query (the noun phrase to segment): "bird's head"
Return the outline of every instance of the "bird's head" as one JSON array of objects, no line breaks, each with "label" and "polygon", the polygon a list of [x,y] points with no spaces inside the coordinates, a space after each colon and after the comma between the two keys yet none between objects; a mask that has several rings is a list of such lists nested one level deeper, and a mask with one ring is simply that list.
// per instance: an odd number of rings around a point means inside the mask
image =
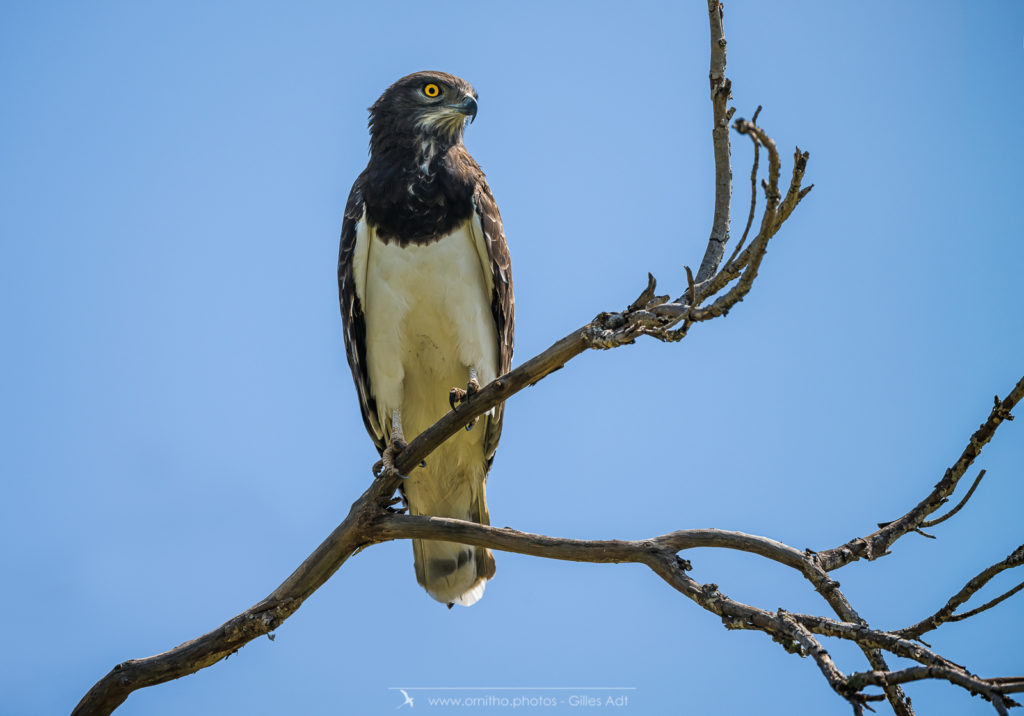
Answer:
[{"label": "bird's head", "polygon": [[391,85],[369,109],[370,115],[371,146],[376,149],[383,142],[406,143],[426,139],[450,145],[460,143],[467,118],[472,122],[477,112],[477,93],[469,83],[451,74],[433,71],[425,71],[407,75]]}]

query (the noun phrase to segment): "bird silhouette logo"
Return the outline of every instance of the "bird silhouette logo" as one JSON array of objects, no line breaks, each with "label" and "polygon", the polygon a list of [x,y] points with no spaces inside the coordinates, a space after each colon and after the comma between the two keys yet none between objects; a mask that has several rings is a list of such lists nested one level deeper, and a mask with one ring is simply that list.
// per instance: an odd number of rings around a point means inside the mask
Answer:
[{"label": "bird silhouette logo", "polygon": [[414,706],[414,699],[403,689],[398,689],[404,698],[404,701],[395,709],[399,709],[408,704],[412,709]]}]

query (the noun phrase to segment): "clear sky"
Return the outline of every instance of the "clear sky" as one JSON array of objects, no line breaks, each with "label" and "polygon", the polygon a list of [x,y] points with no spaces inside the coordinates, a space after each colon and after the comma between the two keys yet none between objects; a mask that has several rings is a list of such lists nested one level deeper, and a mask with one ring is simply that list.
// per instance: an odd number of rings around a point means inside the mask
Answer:
[{"label": "clear sky", "polygon": [[[466,142],[487,173],[503,214],[515,271],[518,364],[597,313],[629,304],[652,270],[667,292],[683,292],[683,264],[699,264],[710,226],[713,194],[705,3],[6,2],[0,10],[0,303],[3,313],[0,538],[3,714],[66,714],[93,682],[120,660],[153,654],[205,632],[267,595],[332,530],[367,483],[375,453],[364,431],[345,358],[335,283],[337,241],[347,190],[367,159],[366,109],[389,83],[412,70],[441,69],[466,77],[480,92],[480,111]],[[725,319],[695,328],[682,345],[646,341],[611,352],[590,353],[511,401],[488,493],[493,524],[580,538],[640,538],[682,528],[717,527],[767,535],[801,548],[826,549],[901,514],[931,489],[991,407],[1024,373],[1021,204],[1024,157],[1024,6],[1020,3],[767,3],[736,0],[726,6],[729,67],[739,117],[764,104],[761,120],[789,160],[794,143],[812,152],[807,178],[817,186],[773,243],[752,294]],[[416,586],[409,544],[395,542],[357,554],[276,633],[197,675],[131,695],[119,715],[393,713],[402,698],[388,687],[631,687],[626,714],[848,714],[811,661],[787,654],[762,634],[732,632],[639,566],[568,564],[498,553],[498,572],[479,605],[448,611]],[[978,464],[990,472],[969,506],[928,540],[911,534],[882,561],[851,565],[837,575],[859,612],[882,628],[905,626],[934,611],[972,575],[1023,542],[1024,423],[1002,427]],[[929,636],[937,650],[986,677],[1024,672],[1024,594],[996,610]],[[830,613],[795,573],[752,557],[702,550],[688,554],[696,577],[757,606]],[[919,714],[990,714],[987,704],[943,683],[908,687]],[[735,136],[736,217],[747,212],[750,142]],[[503,713],[509,709],[430,709],[425,692],[413,692],[418,713]],[[866,668],[855,649],[829,643],[842,670]],[[972,606],[1018,583],[1019,573],[996,579]]]}]

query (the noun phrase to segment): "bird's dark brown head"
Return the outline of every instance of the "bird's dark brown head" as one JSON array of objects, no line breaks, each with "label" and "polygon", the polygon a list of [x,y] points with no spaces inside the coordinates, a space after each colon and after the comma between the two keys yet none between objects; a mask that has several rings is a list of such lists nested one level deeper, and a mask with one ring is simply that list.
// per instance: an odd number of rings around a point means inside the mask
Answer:
[{"label": "bird's dark brown head", "polygon": [[425,71],[407,75],[391,85],[369,109],[370,113],[371,150],[376,151],[390,145],[411,145],[419,141],[429,140],[450,146],[460,143],[467,118],[472,122],[477,112],[477,93],[469,83],[451,74],[433,71]]}]

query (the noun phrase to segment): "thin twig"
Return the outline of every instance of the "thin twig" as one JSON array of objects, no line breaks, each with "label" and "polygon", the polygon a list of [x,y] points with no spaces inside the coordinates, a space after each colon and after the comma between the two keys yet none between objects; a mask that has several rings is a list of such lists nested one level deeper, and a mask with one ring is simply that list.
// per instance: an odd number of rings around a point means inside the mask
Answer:
[{"label": "thin twig", "polygon": [[848,677],[848,681],[853,688],[859,689],[869,685],[883,686],[900,684],[927,679],[942,679],[962,687],[972,693],[980,694],[994,705],[998,713],[1007,716],[1006,707],[1020,705],[1004,696],[1000,688],[984,680],[954,669],[936,666],[916,666],[893,672],[863,672],[852,674]]},{"label": "thin twig", "polygon": [[688,265],[683,267],[686,273],[688,288],[688,305],[692,308],[697,306],[697,301],[695,283],[692,271]]},{"label": "thin twig", "polygon": [[986,473],[986,470],[982,469],[974,481],[964,497],[954,508],[944,515],[932,520],[922,522],[920,528],[929,528],[939,524],[947,520],[958,512],[970,499]]},{"label": "thin twig", "polygon": [[[751,170],[751,198],[750,207],[746,224],[740,240],[737,243],[726,265],[733,263],[745,244],[755,215],[757,199],[757,176],[759,164],[759,153],[760,145],[755,136],[750,135],[754,150],[754,157]],[[755,124],[762,108],[759,104],[751,120]]]},{"label": "thin twig", "polygon": [[810,153],[801,151],[799,147],[796,147],[794,153],[793,170],[790,185],[786,195],[781,204],[778,221],[780,225],[787,220],[792,212],[803,198],[813,189],[813,184],[801,189],[801,184]]},{"label": "thin twig", "polygon": [[957,461],[950,467],[928,496],[908,512],[870,535],[855,538],[844,544],[818,553],[819,564],[828,572],[862,558],[873,560],[888,553],[888,548],[902,536],[918,528],[925,518],[937,510],[954,491],[959,481],[1001,425],[1005,422],[1013,419],[1011,411],[1024,396],[1024,376],[1002,401],[996,396],[988,418],[972,435]]},{"label": "thin twig", "polygon": [[989,609],[995,606],[1024,589],[1024,582],[1022,582],[1001,595],[970,611],[948,617],[947,622],[955,622],[965,620]]},{"label": "thin twig", "polygon": [[987,568],[970,580],[935,613],[914,625],[894,632],[908,638],[917,638],[946,622],[962,620],[981,612],[1002,601],[1018,591],[1020,586],[979,608],[970,612],[953,617],[955,610],[967,601],[994,577],[1004,571],[1024,564],[1024,545],[1021,545],[1003,560]]}]

